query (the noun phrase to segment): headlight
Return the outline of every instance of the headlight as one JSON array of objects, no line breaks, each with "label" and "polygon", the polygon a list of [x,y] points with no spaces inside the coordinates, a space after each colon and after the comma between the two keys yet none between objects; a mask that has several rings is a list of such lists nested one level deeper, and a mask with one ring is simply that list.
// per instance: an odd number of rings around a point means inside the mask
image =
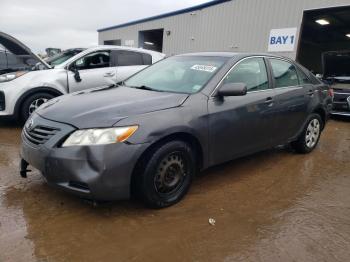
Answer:
[{"label": "headlight", "polygon": [[28,72],[26,71],[19,71],[17,72],[16,72],[0,75],[0,83],[2,82],[6,82],[11,81],[25,74],[26,73]]},{"label": "headlight", "polygon": [[119,142],[123,142],[133,135],[138,128],[138,126],[130,126],[126,127],[120,127],[100,129],[94,129],[78,130],[71,134],[63,144],[62,147],[76,146],[97,145],[110,144]]}]

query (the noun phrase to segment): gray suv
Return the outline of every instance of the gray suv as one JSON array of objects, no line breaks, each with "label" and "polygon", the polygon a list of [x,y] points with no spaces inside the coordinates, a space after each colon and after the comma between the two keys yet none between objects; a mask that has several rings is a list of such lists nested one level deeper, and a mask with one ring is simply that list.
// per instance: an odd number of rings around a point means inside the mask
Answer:
[{"label": "gray suv", "polygon": [[50,184],[88,199],[103,200],[114,200],[137,196],[149,206],[159,208],[171,205],[179,201],[187,192],[196,173],[211,166],[289,142],[296,152],[309,153],[316,147],[328,116],[332,100],[328,86],[316,79],[309,71],[287,58],[261,54],[211,53],[188,54],[170,57],[143,70],[121,83],[104,88],[83,91],[53,99],[39,108],[27,122],[22,132],[21,165],[21,176],[26,176],[28,163],[40,170]]}]

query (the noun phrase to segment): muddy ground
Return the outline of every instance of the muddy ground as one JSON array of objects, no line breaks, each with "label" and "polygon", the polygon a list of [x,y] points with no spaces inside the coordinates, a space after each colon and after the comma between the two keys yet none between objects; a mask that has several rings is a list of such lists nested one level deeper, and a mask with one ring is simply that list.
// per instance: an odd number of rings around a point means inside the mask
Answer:
[{"label": "muddy ground", "polygon": [[[319,145],[313,153],[306,155],[297,155],[285,149],[274,149],[228,163],[211,169],[197,178],[186,198],[175,206],[161,210],[150,210],[135,202],[128,201],[104,204],[95,207],[72,196],[47,186],[38,172],[32,173],[27,180],[18,176],[20,128],[10,123],[0,123],[0,261],[269,261],[350,261],[350,121],[339,119],[330,121],[323,134]],[[208,218],[214,218],[216,222],[215,226],[209,225]]]}]

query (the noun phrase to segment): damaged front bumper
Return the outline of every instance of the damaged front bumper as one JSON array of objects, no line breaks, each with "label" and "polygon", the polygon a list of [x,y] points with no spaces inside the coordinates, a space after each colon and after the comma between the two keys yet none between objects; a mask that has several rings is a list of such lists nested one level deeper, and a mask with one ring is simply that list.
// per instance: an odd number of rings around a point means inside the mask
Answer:
[{"label": "damaged front bumper", "polygon": [[[131,144],[123,143],[94,146],[77,146],[61,148],[60,145],[67,137],[71,133],[75,130],[72,126],[50,121],[36,115],[31,118],[32,123],[29,130],[27,124],[23,130],[22,135],[21,158],[22,156],[21,169],[21,175],[26,176],[27,163],[40,171],[46,179],[49,184],[75,194],[84,198],[96,200],[116,200],[129,198],[131,178],[134,168],[143,151],[147,148],[147,144]],[[51,132],[50,137],[43,141],[36,137],[37,134],[41,135],[45,131],[47,133]]]}]

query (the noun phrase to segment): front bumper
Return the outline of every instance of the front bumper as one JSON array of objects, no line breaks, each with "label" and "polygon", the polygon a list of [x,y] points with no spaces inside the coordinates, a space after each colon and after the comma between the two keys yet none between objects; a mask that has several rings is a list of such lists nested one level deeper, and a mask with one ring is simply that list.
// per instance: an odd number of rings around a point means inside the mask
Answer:
[{"label": "front bumper", "polygon": [[12,117],[16,114],[14,108],[17,101],[19,97],[23,94],[23,90],[16,87],[14,81],[16,80],[11,80],[13,81],[0,83],[0,118]]},{"label": "front bumper", "polygon": [[138,159],[146,148],[148,144],[140,144],[136,145],[123,143],[97,146],[72,147],[62,148],[58,146],[74,129],[73,127],[44,119],[36,115],[33,117],[34,125],[40,122],[40,126],[47,125],[51,127],[59,128],[59,131],[44,143],[38,145],[34,143],[27,138],[25,126],[22,135],[21,157],[32,166],[39,170],[46,179],[49,184],[75,194],[81,197],[96,200],[116,200],[129,198],[130,194],[130,185],[132,173]]}]

